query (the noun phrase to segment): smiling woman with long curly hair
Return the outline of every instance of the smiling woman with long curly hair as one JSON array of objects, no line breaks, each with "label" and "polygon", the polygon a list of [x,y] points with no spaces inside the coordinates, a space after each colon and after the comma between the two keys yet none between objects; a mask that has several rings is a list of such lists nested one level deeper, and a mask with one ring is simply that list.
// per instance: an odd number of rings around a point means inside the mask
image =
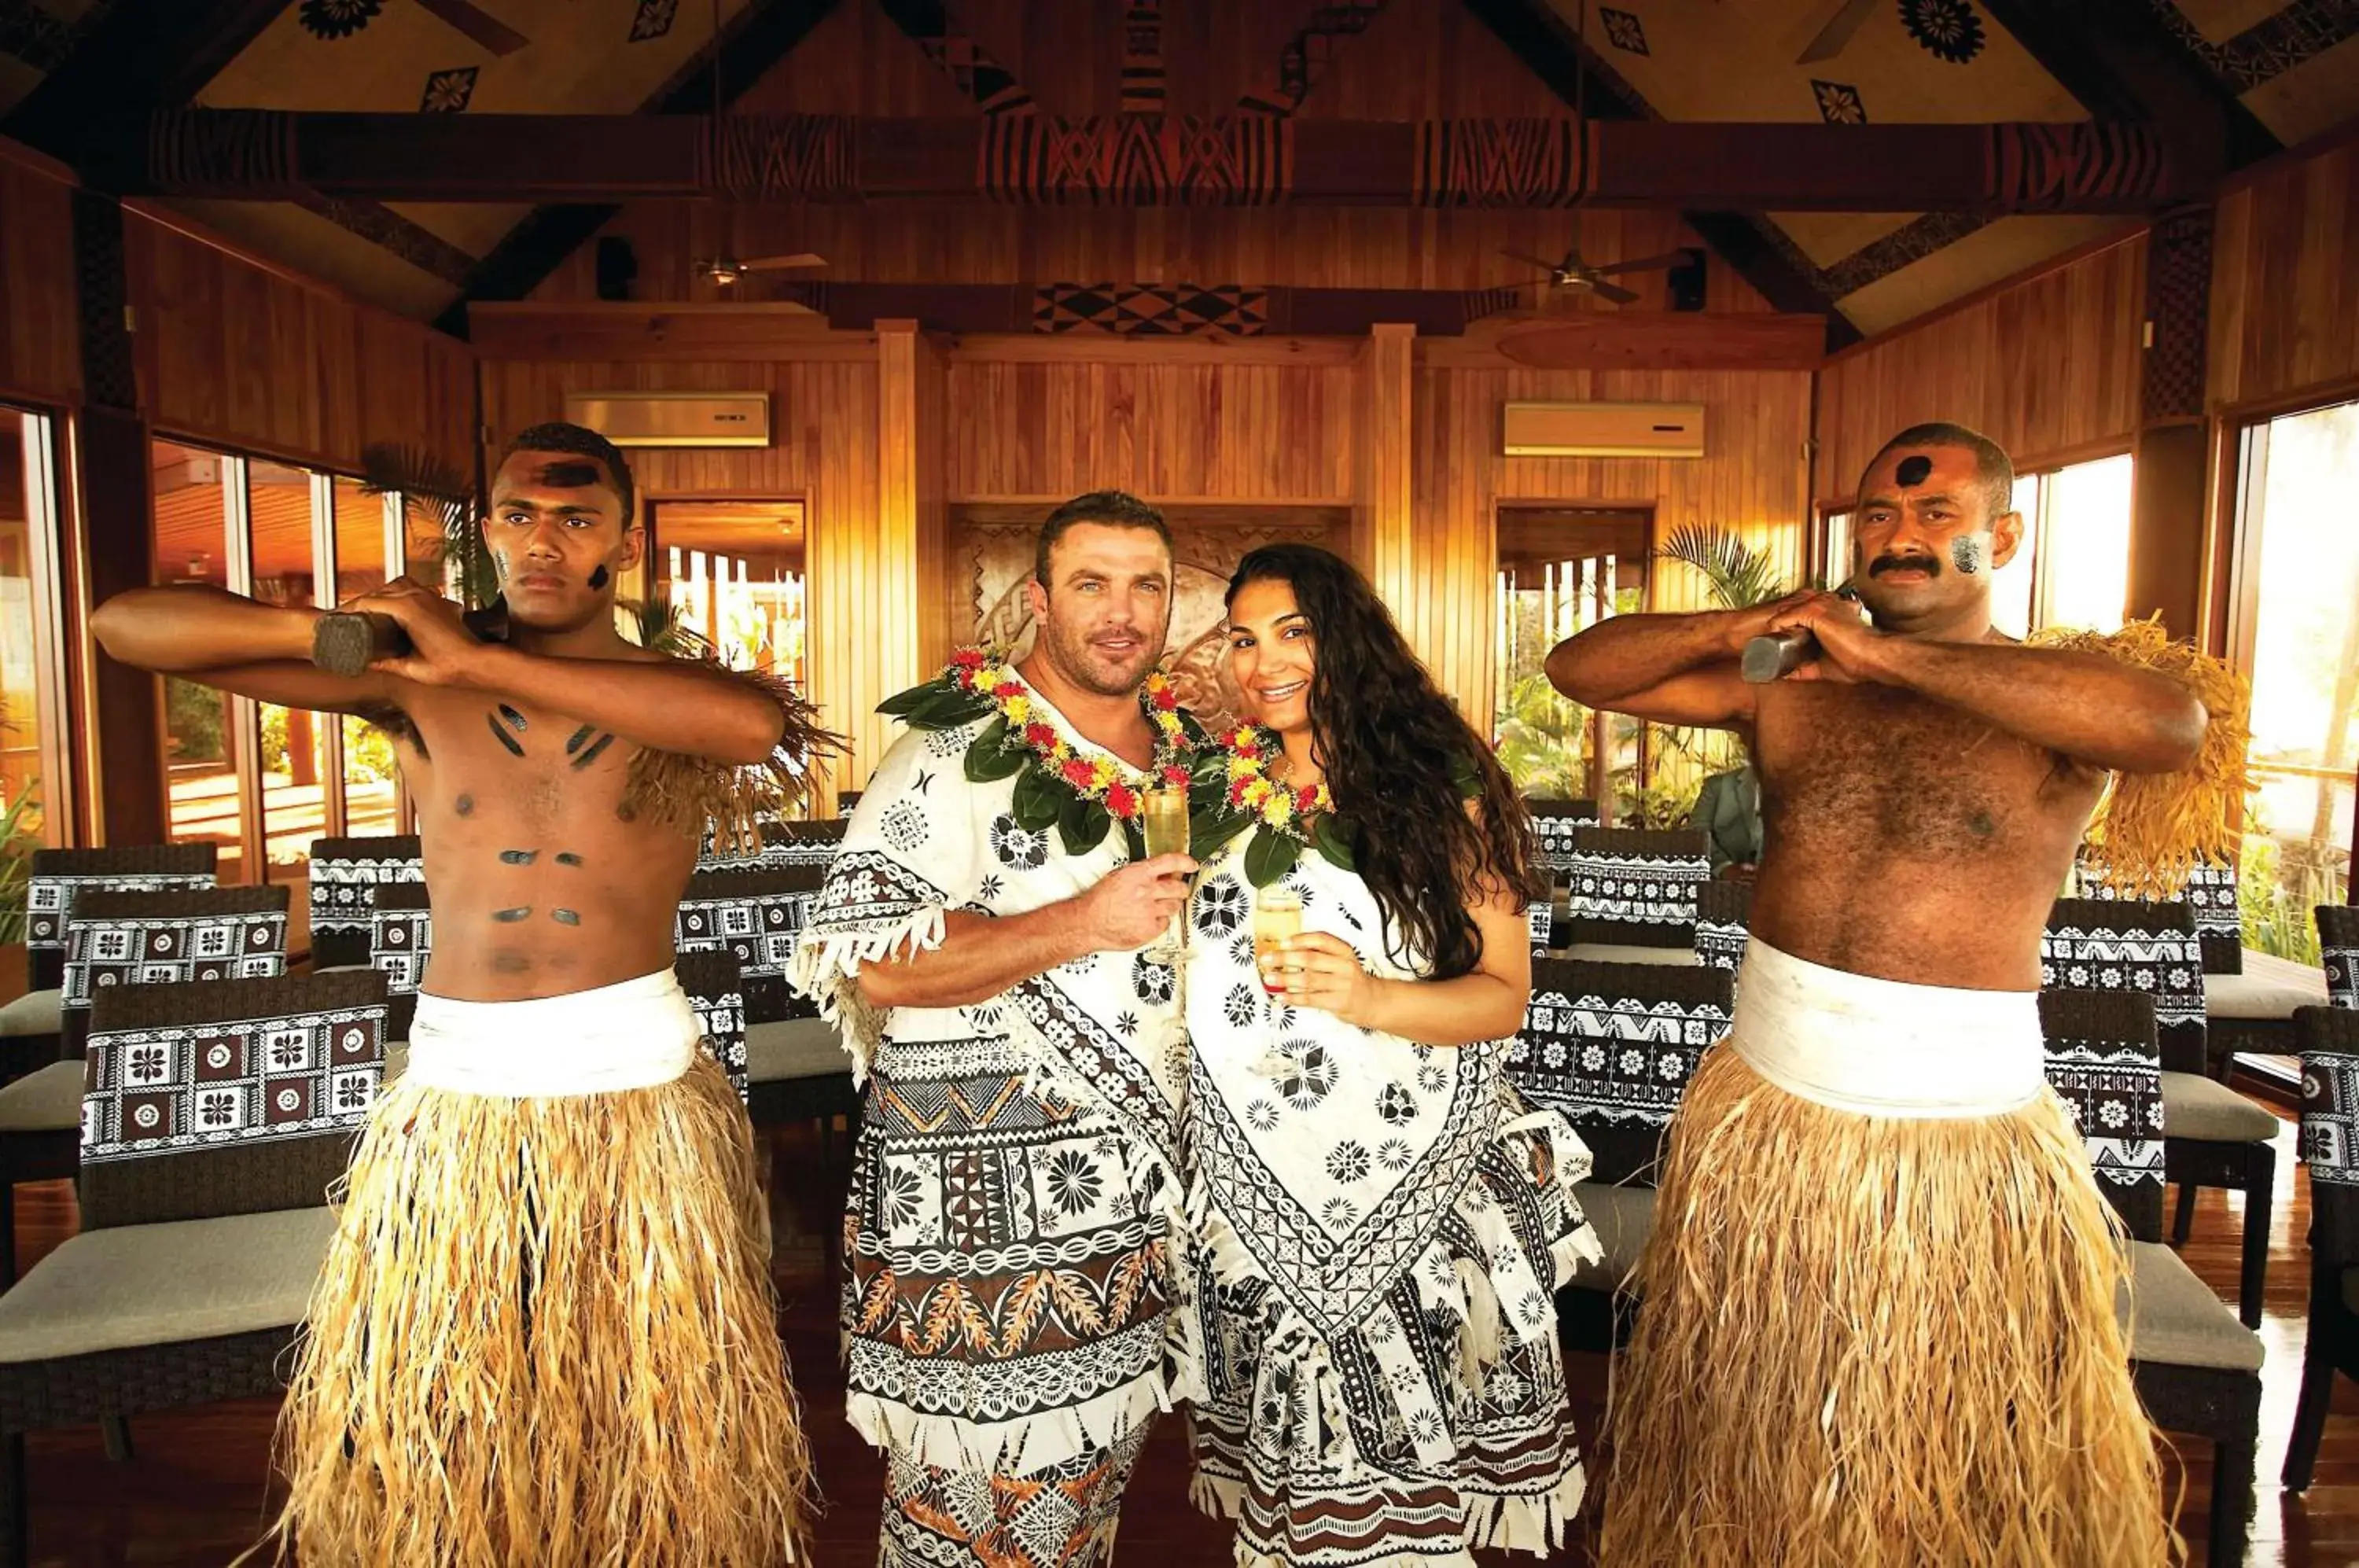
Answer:
[{"label": "smiling woman with long curly hair", "polygon": [[1205,1387],[1191,1410],[1198,1505],[1238,1519],[1237,1562],[1254,1565],[1461,1561],[1474,1545],[1549,1552],[1579,1508],[1583,1481],[1555,1339],[1553,1293],[1578,1257],[1597,1253],[1570,1188],[1589,1168],[1588,1152],[1558,1116],[1527,1113],[1502,1074],[1528,997],[1532,835],[1526,813],[1489,747],[1441,695],[1364,578],[1327,550],[1282,544],[1249,553],[1227,591],[1231,670],[1254,724],[1228,741],[1226,842],[1204,857],[1188,959],[1190,1211],[1200,1277],[1216,1281],[1196,1306]]}]

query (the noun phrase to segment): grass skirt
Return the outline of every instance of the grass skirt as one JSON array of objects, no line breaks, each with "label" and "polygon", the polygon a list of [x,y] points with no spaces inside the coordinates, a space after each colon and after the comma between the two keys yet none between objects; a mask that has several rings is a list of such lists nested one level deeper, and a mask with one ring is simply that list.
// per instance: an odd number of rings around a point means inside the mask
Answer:
[{"label": "grass skirt", "polygon": [[2172,1556],[2152,1429],[2136,1398],[2116,1309],[2127,1258],[2068,1114],[2049,1092],[2018,1112],[1978,1119],[1875,1119],[1826,1107],[1772,1086],[1725,1045],[1708,1052],[1686,1094],[1661,1170],[1656,1231],[1633,1279],[1644,1297],[1635,1338],[1609,1397],[1606,1504],[1600,1561],[1618,1568],[1867,1568],[2005,1564],[2011,1568],[2142,1568]]},{"label": "grass skirt", "polygon": [[719,1066],[701,1051],[686,1075],[664,1086],[603,1094],[513,1100],[396,1083],[375,1107],[349,1176],[339,1230],[313,1299],[278,1436],[291,1494],[275,1533],[304,1564],[415,1568],[765,1568],[794,1559],[804,1525],[810,1467],[777,1328],[766,1217],[745,1114]]}]

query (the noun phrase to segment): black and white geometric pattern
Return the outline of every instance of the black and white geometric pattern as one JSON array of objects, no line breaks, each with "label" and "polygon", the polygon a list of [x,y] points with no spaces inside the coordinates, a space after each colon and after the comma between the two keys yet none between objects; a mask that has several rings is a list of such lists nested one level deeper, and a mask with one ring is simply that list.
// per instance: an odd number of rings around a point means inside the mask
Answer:
[{"label": "black and white geometric pattern", "polygon": [[701,1028],[707,1051],[721,1063],[742,1099],[748,1094],[745,1037],[745,1002],[735,957],[723,948],[679,955],[675,965],[679,984]]},{"label": "black and white geometric pattern", "polygon": [[266,977],[286,973],[287,916],[284,908],[189,914],[180,906],[191,895],[175,891],[159,894],[107,892],[82,894],[70,922],[61,1002],[64,1011],[87,1011],[96,991],[122,985],[175,985],[204,980]]},{"label": "black and white geometric pattern", "polygon": [[1532,821],[1538,864],[1560,875],[1571,868],[1573,848],[1572,837],[1575,828],[1597,826],[1598,817],[1594,802],[1586,800],[1527,801]]},{"label": "black and white geometric pattern", "polygon": [[1701,964],[1734,971],[1740,968],[1748,941],[1753,887],[1749,882],[1713,879],[1700,889],[1693,948]]},{"label": "black and white geometric pattern", "polygon": [[381,888],[371,914],[369,964],[385,975],[389,996],[412,996],[419,990],[432,950],[432,926],[424,884],[393,884]]},{"label": "black and white geometric pattern", "polygon": [[1730,1011],[1717,1004],[1691,1004],[1587,991],[1577,994],[1536,988],[1508,1059],[1508,1077],[1531,1103],[1561,1110],[1581,1133],[1600,1126],[1667,1127],[1704,1051],[1728,1032]]},{"label": "black and white geometric pattern", "polygon": [[675,951],[684,954],[722,948],[735,955],[749,1020],[766,1022],[787,1018],[791,1010],[785,975],[792,964],[795,946],[820,893],[824,874],[811,867],[783,867],[697,873],[678,907],[675,924]]},{"label": "black and white geometric pattern", "polygon": [[107,1030],[89,1038],[81,1155],[85,1164],[138,1158],[196,1147],[281,1138],[358,1127],[380,1085],[384,1069],[385,1004],[380,1002],[239,1020]]},{"label": "black and white geometric pattern", "polygon": [[2359,1189],[2359,1055],[2309,1050],[2302,1053],[2303,1077],[2299,1152],[2313,1182]]},{"label": "black and white geometric pattern", "polygon": [[373,911],[379,886],[423,881],[422,850],[417,835],[314,840],[311,846],[310,879],[310,922],[315,968],[365,962]]},{"label": "black and white geometric pattern", "polygon": [[2345,1009],[2359,1009],[2359,906],[2321,906],[2314,911],[2321,942],[2321,957],[2330,1005]]},{"label": "black and white geometric pattern", "polygon": [[1575,829],[1567,878],[1567,903],[1573,941],[1685,946],[1691,941],[1700,888],[1711,878],[1703,834],[1584,827]]},{"label": "black and white geometric pattern", "polygon": [[[2237,869],[2234,864],[2201,863],[2191,867],[2177,897],[2191,912],[2202,953],[2206,974],[2241,974],[2243,948]],[[2078,867],[2077,887],[2082,897],[2101,899],[2118,899],[2118,895],[2105,886],[2104,863],[2092,855],[2082,855]]]},{"label": "black and white geometric pattern", "polygon": [[2059,899],[2049,914],[2041,946],[2043,989],[2131,991],[2147,996],[2153,1003],[2166,1065],[2180,1071],[2203,1072],[2206,1062],[2206,1002],[2201,949],[2188,907],[2176,901]]},{"label": "black and white geometric pattern", "polygon": [[1551,949],[1554,923],[1553,896],[1544,896],[1531,901],[1527,907],[1527,930],[1532,956],[1546,957]]},{"label": "black and white geometric pattern", "polygon": [[34,986],[57,985],[66,943],[67,919],[75,897],[85,891],[159,891],[181,888],[209,888],[215,886],[215,845],[205,844],[142,849],[36,851],[27,889],[27,946]]},{"label": "black and white geometric pattern", "polygon": [[2163,1111],[2159,1058],[2151,1051],[2117,1043],[2051,1039],[2046,1042],[2046,1075],[2083,1135],[2097,1179],[2125,1193],[2149,1184],[2158,1197],[2164,1180]]}]

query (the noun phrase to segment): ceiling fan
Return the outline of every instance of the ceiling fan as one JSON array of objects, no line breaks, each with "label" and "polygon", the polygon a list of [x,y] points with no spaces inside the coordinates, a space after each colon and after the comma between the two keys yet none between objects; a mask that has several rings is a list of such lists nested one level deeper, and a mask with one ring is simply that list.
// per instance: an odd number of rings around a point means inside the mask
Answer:
[{"label": "ceiling fan", "polygon": [[741,259],[724,255],[709,258],[697,258],[693,264],[696,273],[723,289],[731,287],[749,275],[759,273],[805,271],[824,268],[828,264],[824,257],[811,253],[792,254]]},{"label": "ceiling fan", "polygon": [[1651,256],[1595,266],[1584,262],[1577,245],[1568,249],[1562,260],[1551,263],[1522,253],[1502,252],[1508,258],[1541,269],[1549,285],[1557,289],[1587,291],[1617,305],[1628,305],[1640,298],[1636,293],[1605,279],[1618,276],[1668,269],[1688,260],[1688,251],[1678,250]]}]

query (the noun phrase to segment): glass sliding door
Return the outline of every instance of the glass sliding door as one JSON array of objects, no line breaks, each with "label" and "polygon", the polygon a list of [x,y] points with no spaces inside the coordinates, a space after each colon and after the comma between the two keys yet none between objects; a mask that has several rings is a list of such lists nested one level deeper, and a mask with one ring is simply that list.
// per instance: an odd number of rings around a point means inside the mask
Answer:
[{"label": "glass sliding door", "polygon": [[1500,510],[1495,639],[1497,707],[1492,733],[1503,764],[1520,792],[1529,799],[1595,799],[1604,822],[1628,824],[1637,818],[1649,783],[1650,727],[1634,719],[1582,707],[1558,694],[1545,675],[1545,659],[1555,644],[1608,616],[1642,609],[1647,603],[1650,517],[1645,513],[1516,507]]},{"label": "glass sliding door", "polygon": [[[397,498],[367,494],[358,480],[337,476],[331,478],[333,591],[321,593],[321,604],[340,604],[383,585],[397,570],[401,544],[401,514]],[[399,811],[397,778],[391,744],[382,732],[349,714],[341,720],[340,741],[343,831],[355,836],[395,833]]]},{"label": "glass sliding door", "polygon": [[[223,884],[254,879],[245,861],[245,805],[240,778],[241,760],[255,749],[239,735],[251,720],[251,704],[198,682],[165,675],[164,693],[168,832],[172,843],[212,842],[218,845],[218,876]],[[152,580],[158,583],[195,583],[241,593],[250,584],[244,562],[245,463],[235,457],[158,439],[150,445],[155,515]]]},{"label": "glass sliding door", "polygon": [[2359,470],[2359,400],[2275,419],[2247,429],[2243,441],[2241,539],[2231,631],[2232,650],[2254,681],[2249,768],[2258,789],[2245,822],[2240,888],[2247,944],[2304,963],[2318,963],[2314,906],[2349,901],[2351,887],[2354,769],[2359,769],[2359,532],[2350,525],[2347,504],[2350,476]]},{"label": "glass sliding door", "polygon": [[[327,830],[332,768],[328,721],[310,711],[258,703],[261,805],[266,880],[299,880],[306,874],[310,843]],[[325,500],[319,493],[325,482],[304,470],[257,459],[247,463],[254,597],[266,604],[310,607],[319,603],[317,518]]]}]

